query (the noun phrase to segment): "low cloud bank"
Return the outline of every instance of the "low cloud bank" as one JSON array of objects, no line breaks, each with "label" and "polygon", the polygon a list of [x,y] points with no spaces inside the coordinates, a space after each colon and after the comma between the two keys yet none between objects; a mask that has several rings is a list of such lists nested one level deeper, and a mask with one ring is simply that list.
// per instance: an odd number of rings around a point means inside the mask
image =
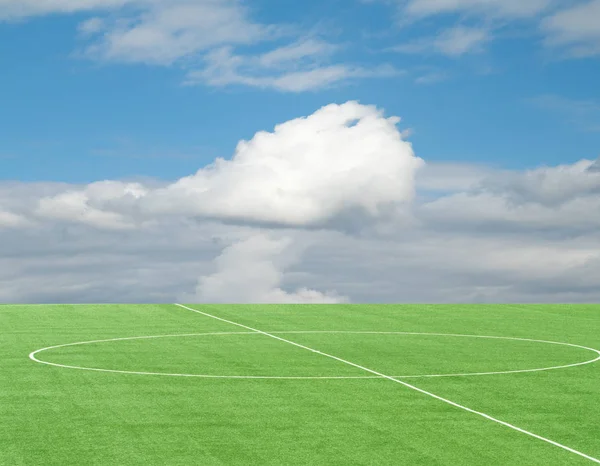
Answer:
[{"label": "low cloud bank", "polygon": [[231,160],[218,159],[211,165],[173,183],[101,181],[87,185],[52,183],[0,183],[0,301],[35,302],[135,301],[280,302],[500,301],[596,301],[600,299],[600,162],[585,159],[571,164],[520,171],[445,162],[424,164],[397,128],[398,118],[385,116],[378,108],[349,102],[329,105],[306,117],[294,119],[239,143]]}]

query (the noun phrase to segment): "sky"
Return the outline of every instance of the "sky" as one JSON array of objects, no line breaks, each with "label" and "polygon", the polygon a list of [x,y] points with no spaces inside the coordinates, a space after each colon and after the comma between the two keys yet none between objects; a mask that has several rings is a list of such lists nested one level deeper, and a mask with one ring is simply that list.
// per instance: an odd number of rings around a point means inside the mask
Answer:
[{"label": "sky", "polygon": [[306,0],[302,2],[263,0],[0,0],[0,302],[598,302],[600,298],[600,164],[600,0]]}]

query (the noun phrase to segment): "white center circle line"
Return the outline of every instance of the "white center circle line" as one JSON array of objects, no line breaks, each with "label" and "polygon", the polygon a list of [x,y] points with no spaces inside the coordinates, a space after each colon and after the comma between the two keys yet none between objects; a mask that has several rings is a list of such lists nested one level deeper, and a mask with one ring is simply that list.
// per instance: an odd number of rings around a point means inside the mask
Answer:
[{"label": "white center circle line", "polygon": [[[158,372],[132,371],[77,366],[55,363],[39,359],[35,356],[42,352],[60,348],[81,345],[119,341],[181,337],[221,335],[243,335],[256,334],[260,336],[259,332],[221,332],[143,336],[117,338],[76,342],[46,347],[34,351],[29,354],[29,358],[38,363],[63,368],[123,374],[144,375],[153,375],[179,377],[213,378],[226,379],[275,379],[306,380],[333,379],[376,379],[381,377],[375,376],[272,376],[250,375],[220,375]],[[453,337],[495,339],[519,341],[559,345],[583,349],[596,353],[596,358],[588,360],[570,364],[538,368],[503,371],[439,374],[400,375],[391,377],[398,379],[409,378],[458,377],[538,372],[569,368],[593,363],[600,360],[600,351],[589,347],[568,343],[543,340],[512,337],[475,335],[413,332],[365,331],[276,331],[270,333],[277,334],[358,334],[444,336]]]}]

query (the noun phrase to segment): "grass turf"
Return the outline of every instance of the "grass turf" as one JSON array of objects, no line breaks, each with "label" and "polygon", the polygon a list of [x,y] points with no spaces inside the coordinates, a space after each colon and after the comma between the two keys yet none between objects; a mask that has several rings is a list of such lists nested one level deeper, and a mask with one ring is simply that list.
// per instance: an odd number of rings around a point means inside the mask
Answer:
[{"label": "grass turf", "polygon": [[[0,305],[0,465],[38,465],[341,464],[545,464],[591,464],[591,461],[418,392],[349,365],[260,334],[237,333],[249,331],[172,305],[117,305],[42,306]],[[350,332],[412,332],[501,336],[564,342],[600,349],[600,305],[372,305],[232,306],[190,305],[205,312],[267,332],[391,376],[522,370],[578,363],[598,356],[581,348],[514,340],[423,335],[360,333]],[[596,458],[600,457],[600,362],[550,371],[462,377],[407,378],[401,380],[560,443]],[[113,370],[223,376],[356,377],[345,379],[240,379],[140,375],[70,369],[34,363],[27,354],[43,347],[93,340],[194,333],[188,336],[124,340],[60,347],[36,354],[40,360],[66,365]]]}]

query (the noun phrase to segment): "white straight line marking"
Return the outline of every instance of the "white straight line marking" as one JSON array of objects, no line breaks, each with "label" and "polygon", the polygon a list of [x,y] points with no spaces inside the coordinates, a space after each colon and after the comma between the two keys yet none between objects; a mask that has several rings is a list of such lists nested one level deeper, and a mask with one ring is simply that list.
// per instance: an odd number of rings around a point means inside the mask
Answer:
[{"label": "white straight line marking", "polygon": [[596,463],[600,465],[600,459],[593,457],[547,438],[541,436],[506,422],[479,411],[474,410],[465,406],[444,398],[405,382],[352,362],[343,359],[277,336],[242,324],[225,319],[185,306],[181,304],[175,303],[175,305],[193,312],[252,331],[306,350],[338,361],[365,371],[399,384],[453,406],[466,411],[480,416],[484,418],[560,448],[574,454]]}]

